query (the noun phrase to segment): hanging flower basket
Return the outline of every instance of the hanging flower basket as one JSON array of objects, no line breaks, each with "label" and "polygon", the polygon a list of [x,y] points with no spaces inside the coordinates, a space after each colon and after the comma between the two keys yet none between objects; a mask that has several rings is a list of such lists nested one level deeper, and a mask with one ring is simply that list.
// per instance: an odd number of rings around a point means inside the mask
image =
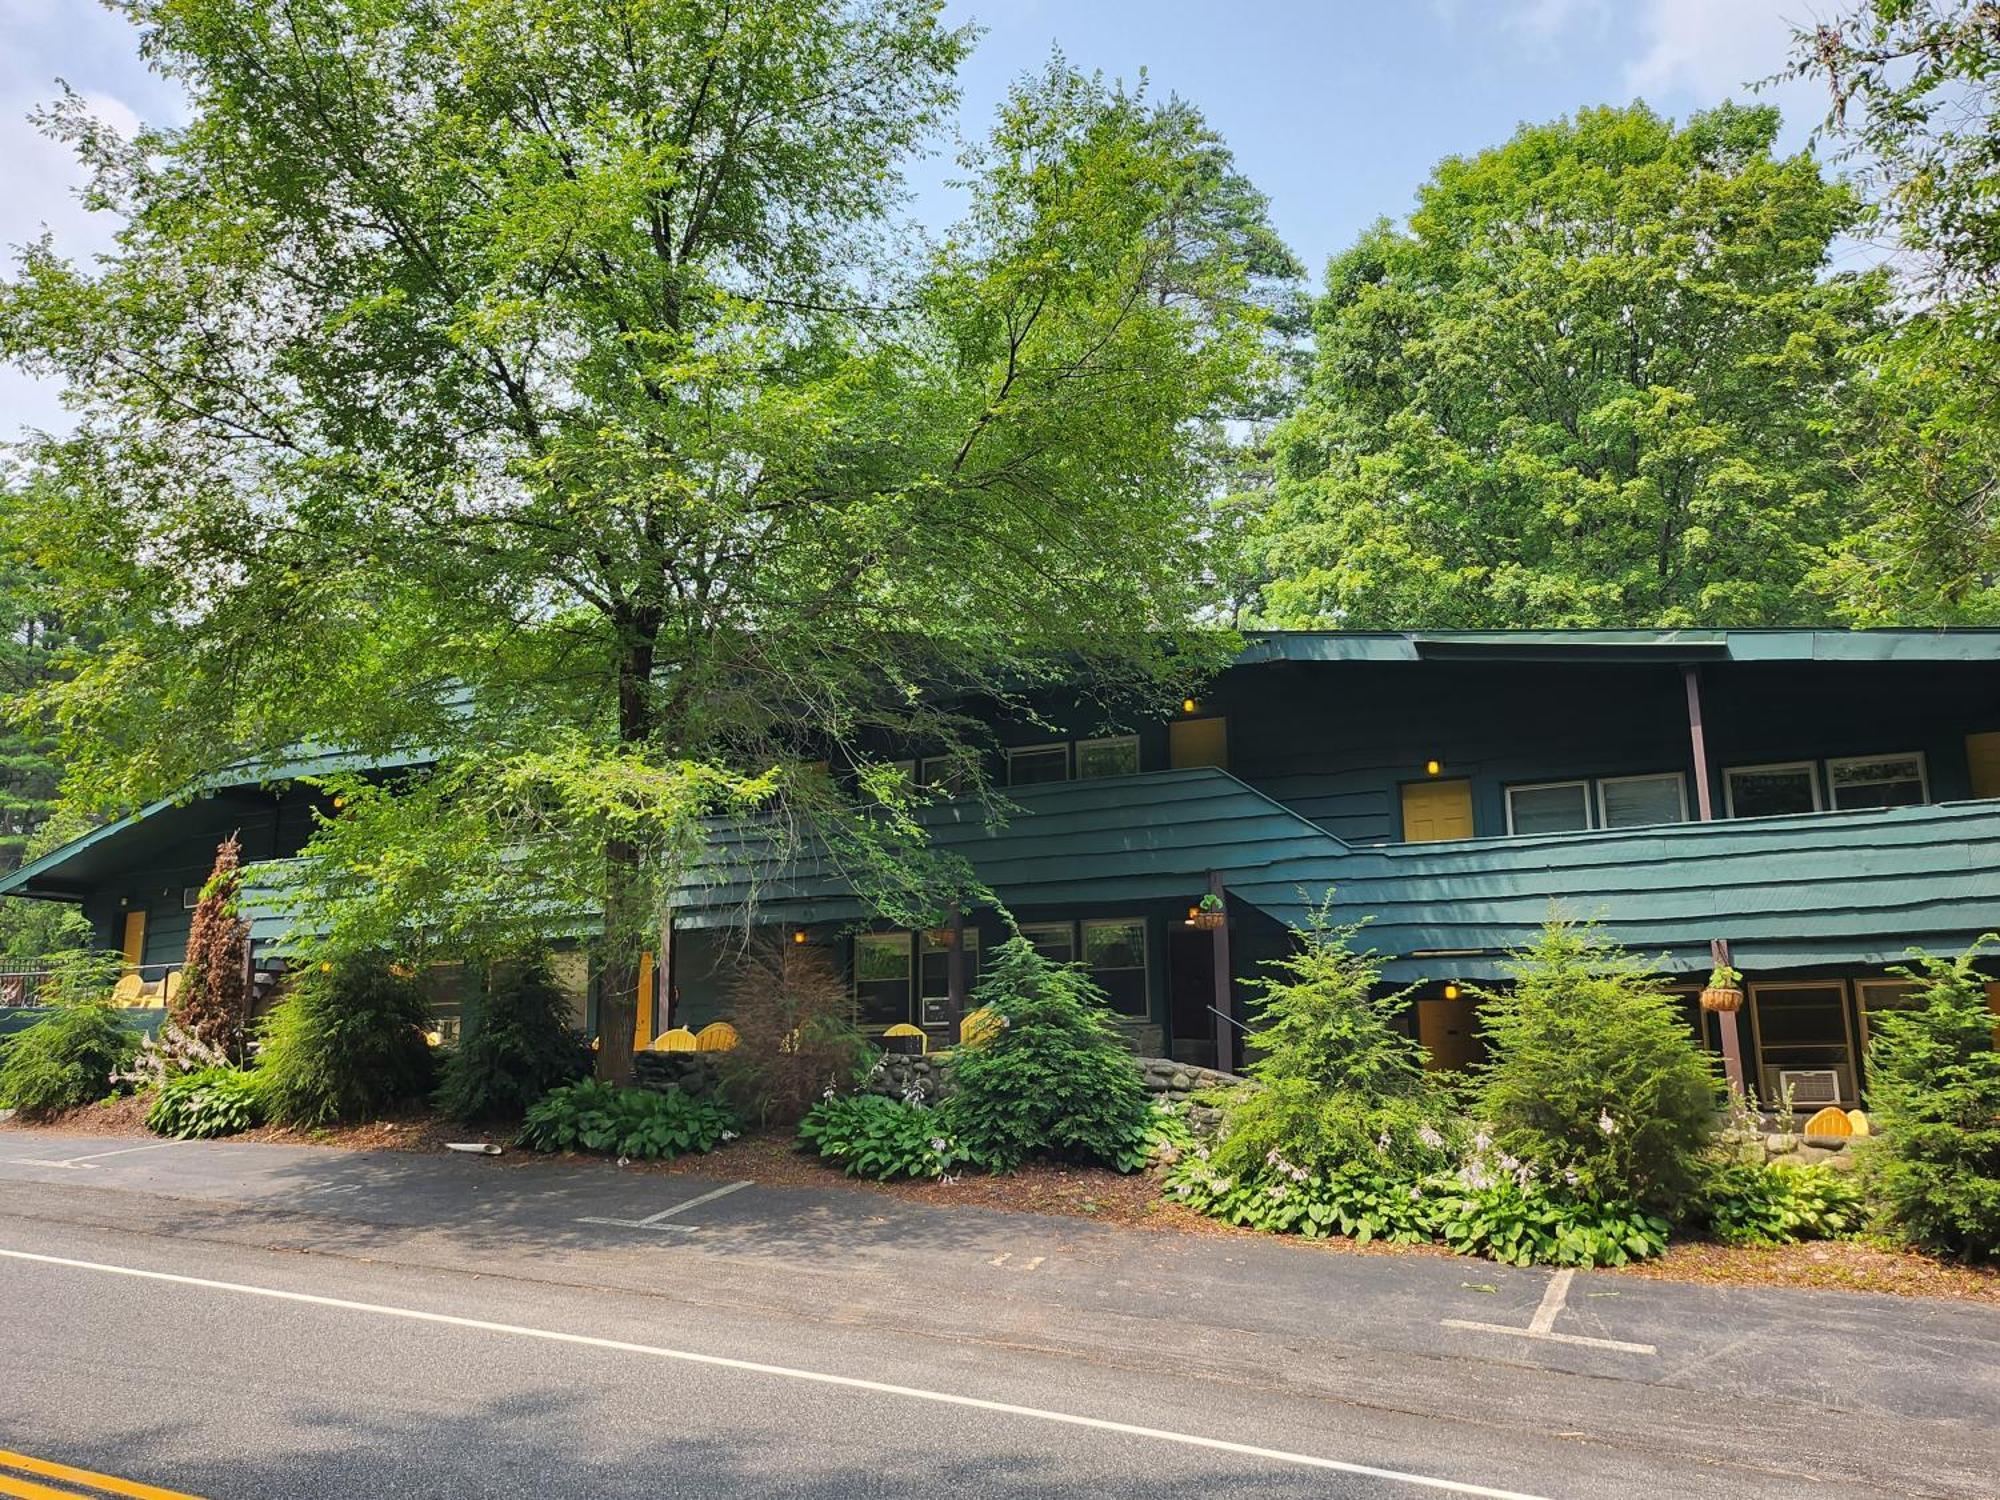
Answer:
[{"label": "hanging flower basket", "polygon": [[1212,931],[1222,928],[1226,922],[1226,911],[1220,908],[1209,909],[1200,907],[1190,908],[1187,925],[1198,930]]},{"label": "hanging flower basket", "polygon": [[1721,1013],[1731,1013],[1739,1011],[1743,1003],[1745,993],[1738,987],[1710,987],[1703,989],[1700,995],[1700,1005],[1706,1011]]},{"label": "hanging flower basket", "polygon": [[933,948],[950,948],[952,938],[952,929],[947,926],[927,929],[925,933],[926,940]]}]

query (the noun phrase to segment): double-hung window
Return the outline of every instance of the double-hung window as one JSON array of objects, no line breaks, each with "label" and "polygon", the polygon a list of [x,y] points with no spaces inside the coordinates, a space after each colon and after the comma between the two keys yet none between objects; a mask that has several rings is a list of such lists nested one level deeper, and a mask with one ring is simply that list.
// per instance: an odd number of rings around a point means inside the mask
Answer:
[{"label": "double-hung window", "polygon": [[1684,779],[1678,772],[1601,778],[1598,783],[1599,825],[1604,828],[1638,827],[1683,822],[1688,819]]},{"label": "double-hung window", "polygon": [[1006,751],[1009,786],[1021,786],[1060,782],[1069,779],[1069,746],[1066,741],[1051,744],[1010,748]]},{"label": "double-hung window", "polygon": [[1128,1016],[1145,1016],[1149,1011],[1146,922],[1138,918],[1086,920],[1081,924],[1083,959],[1092,980],[1104,991],[1112,1008]]},{"label": "double-hung window", "polygon": [[1019,930],[1039,955],[1050,962],[1066,964],[1075,961],[1076,953],[1075,925],[1070,922],[1021,923]]},{"label": "double-hung window", "polygon": [[1590,828],[1589,782],[1582,780],[1511,786],[1506,791],[1509,834],[1533,834],[1581,830]]},{"label": "double-hung window", "polygon": [[918,784],[924,790],[942,797],[955,798],[964,796],[968,787],[964,763],[957,757],[949,755],[923,757],[918,765]]},{"label": "double-hung window", "polygon": [[1815,812],[1821,808],[1818,779],[1813,761],[1728,768],[1724,773],[1726,809],[1731,818],[1770,816]]},{"label": "double-hung window", "polygon": [[1834,809],[1882,808],[1919,805],[1929,801],[1924,758],[1920,752],[1831,759],[1827,762],[1828,787]]},{"label": "double-hung window", "polygon": [[1139,741],[1135,735],[1077,741],[1075,747],[1076,775],[1079,779],[1137,774],[1140,768]]}]

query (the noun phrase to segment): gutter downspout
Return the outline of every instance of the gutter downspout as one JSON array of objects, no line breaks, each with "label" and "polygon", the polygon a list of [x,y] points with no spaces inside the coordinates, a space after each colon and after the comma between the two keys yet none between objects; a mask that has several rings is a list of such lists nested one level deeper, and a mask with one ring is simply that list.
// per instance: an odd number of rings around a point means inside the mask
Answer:
[{"label": "gutter downspout", "polygon": [[[1714,820],[1713,800],[1702,710],[1699,667],[1689,663],[1683,669],[1696,789],[1699,821],[1706,823]],[[1740,1097],[1747,1097],[1745,1069],[1736,1012],[1720,1012],[1717,1017],[1722,1044],[1726,1078],[1731,1090]],[[1711,958],[1715,966],[1730,966],[1730,949],[1726,938],[1711,939]]]}]

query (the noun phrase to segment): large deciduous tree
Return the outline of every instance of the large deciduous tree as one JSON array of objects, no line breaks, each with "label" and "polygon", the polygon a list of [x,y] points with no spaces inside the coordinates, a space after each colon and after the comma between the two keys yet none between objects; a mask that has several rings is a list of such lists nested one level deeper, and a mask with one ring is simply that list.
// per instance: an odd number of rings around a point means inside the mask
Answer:
[{"label": "large deciduous tree", "polygon": [[1464,627],[1788,622],[1828,613],[1801,586],[1824,549],[1847,532],[1852,483],[1828,430],[1856,340],[1874,325],[1884,290],[1878,277],[1829,273],[1829,249],[1859,208],[1808,156],[1776,157],[1774,111],[1725,106],[1677,125],[1637,104],[1525,128],[1502,147],[1440,164],[1406,230],[1380,224],[1331,264],[1316,317],[1317,366],[1307,400],[1279,434],[1277,496],[1250,541],[1266,574],[1265,615],[1276,623]]},{"label": "large deciduous tree", "polygon": [[1825,81],[1832,99],[1825,134],[1842,147],[1895,246],[1905,293],[1902,319],[1870,354],[1876,373],[1866,393],[1864,420],[1847,438],[1866,506],[1857,529],[1829,559],[1824,578],[1847,614],[1864,623],[1985,624],[2000,621],[2000,311],[2000,59],[2000,9],[1985,0],[1871,0],[1797,36],[1793,74]]},{"label": "large deciduous tree", "polygon": [[1260,204],[1197,113],[1052,66],[1012,90],[988,139],[964,153],[970,211],[934,244],[899,221],[900,165],[947,121],[969,35],[943,26],[934,0],[119,0],[142,30],[146,58],[187,90],[189,123],[117,140],[69,99],[47,117],[92,168],[91,195],[128,221],[112,256],[86,268],[39,243],[0,294],[0,352],[66,381],[78,427],[37,454],[62,480],[38,543],[75,593],[116,601],[134,622],[52,698],[78,796],[113,804],[173,785],[222,759],[310,738],[375,752],[419,745],[438,769],[389,798],[356,783],[315,847],[342,929],[378,947],[403,935],[585,909],[602,917],[601,1072],[629,1072],[637,956],[711,809],[751,805],[862,830],[808,766],[963,739],[965,694],[1014,692],[1079,660],[1144,692],[1172,684],[1189,659],[1172,638],[1202,597],[1202,521],[1217,424],[1247,408],[1270,361],[1257,274],[1272,258]]}]

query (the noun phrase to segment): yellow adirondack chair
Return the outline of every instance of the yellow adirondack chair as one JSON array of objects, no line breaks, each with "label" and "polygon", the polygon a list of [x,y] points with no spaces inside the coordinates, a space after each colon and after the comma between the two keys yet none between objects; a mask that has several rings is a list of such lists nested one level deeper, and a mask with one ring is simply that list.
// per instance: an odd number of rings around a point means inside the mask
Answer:
[{"label": "yellow adirondack chair", "polygon": [[883,1034],[885,1038],[892,1037],[915,1037],[920,1041],[920,1051],[927,1053],[929,1040],[927,1034],[921,1028],[909,1023],[899,1023],[886,1029]]},{"label": "yellow adirondack chair", "polygon": [[732,1051],[739,1043],[740,1038],[734,1026],[725,1021],[717,1021],[709,1024],[696,1033],[696,1051]]},{"label": "yellow adirondack chair", "polygon": [[964,1016],[960,1028],[960,1041],[962,1045],[976,1046],[998,1033],[1002,1028],[1001,1018],[988,1007],[981,1007]]},{"label": "yellow adirondack chair", "polygon": [[119,1006],[134,1007],[140,1004],[144,996],[144,982],[138,973],[127,973],[120,977],[114,986],[112,993],[112,1003]]},{"label": "yellow adirondack chair", "polygon": [[1851,1137],[1855,1133],[1854,1126],[1847,1113],[1833,1106],[1827,1106],[1816,1113],[1804,1124],[1803,1133],[1806,1137],[1837,1138]]},{"label": "yellow adirondack chair", "polygon": [[686,1027],[678,1027],[662,1033],[653,1040],[651,1050],[666,1052],[690,1052],[698,1050],[698,1043],[695,1034]]}]

